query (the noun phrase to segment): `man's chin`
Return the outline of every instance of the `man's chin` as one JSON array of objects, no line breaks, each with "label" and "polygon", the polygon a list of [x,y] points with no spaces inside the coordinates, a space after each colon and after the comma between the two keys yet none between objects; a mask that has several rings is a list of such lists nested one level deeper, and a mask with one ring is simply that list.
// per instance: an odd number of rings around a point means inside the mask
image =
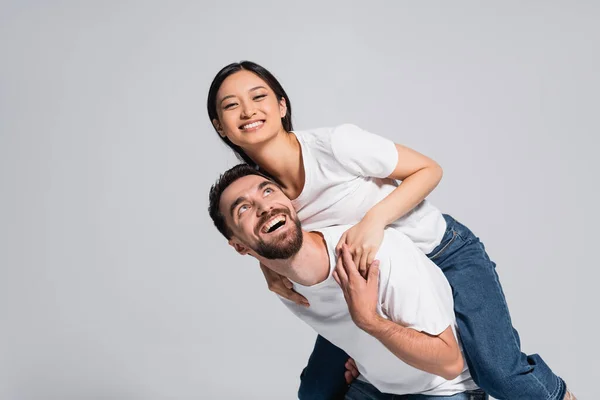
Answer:
[{"label": "man's chin", "polygon": [[292,234],[285,234],[285,233],[277,237],[273,237],[268,241],[262,241],[256,250],[258,254],[265,258],[273,260],[280,259],[288,259],[297,254],[301,247],[302,243],[302,236],[297,237]]}]

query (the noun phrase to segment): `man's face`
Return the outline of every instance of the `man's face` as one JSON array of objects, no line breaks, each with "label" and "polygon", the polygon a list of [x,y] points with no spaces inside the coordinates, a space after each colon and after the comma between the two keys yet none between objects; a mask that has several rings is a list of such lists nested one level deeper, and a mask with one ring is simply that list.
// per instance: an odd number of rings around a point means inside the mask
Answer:
[{"label": "man's face", "polygon": [[297,253],[302,245],[303,237],[300,222],[290,200],[273,182],[257,175],[249,175],[239,179],[232,184],[223,192],[220,202],[220,210],[233,234],[229,242],[241,254],[249,253],[255,257],[259,256],[269,259],[288,259]]}]

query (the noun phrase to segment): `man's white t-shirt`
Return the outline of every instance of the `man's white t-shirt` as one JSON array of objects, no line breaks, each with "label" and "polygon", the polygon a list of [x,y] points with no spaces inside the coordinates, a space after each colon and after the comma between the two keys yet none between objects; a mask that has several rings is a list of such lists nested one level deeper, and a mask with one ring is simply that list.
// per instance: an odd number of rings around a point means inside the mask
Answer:
[{"label": "man's white t-shirt", "polygon": [[[332,276],[336,261],[335,246],[349,226],[336,226],[319,230],[325,238],[330,261],[330,274],[324,281],[309,287],[294,283],[294,289],[307,298],[311,306],[307,309],[283,298],[284,304],[322,336],[344,351],[355,360],[362,377],[382,392],[396,394],[421,393],[431,395],[451,395],[476,388],[466,366],[462,374],[451,381],[415,368],[401,361],[380,342],[356,326],[352,320],[342,290]],[[406,327],[437,336],[450,326],[456,336],[452,291],[441,270],[418,249],[406,235],[389,228],[384,232],[384,239],[376,257],[380,262],[379,296],[377,310],[380,315]]]},{"label": "man's white t-shirt", "polygon": [[[305,172],[305,183],[301,194],[292,201],[305,230],[312,230],[335,225],[358,223],[371,208],[397,187],[397,181],[387,178],[394,170],[398,161],[398,155],[395,145],[391,140],[365,131],[354,125],[346,124],[332,128],[322,128],[293,132],[300,143]],[[427,255],[442,241],[446,228],[446,223],[440,211],[424,200],[411,211],[390,225],[406,235]]]}]

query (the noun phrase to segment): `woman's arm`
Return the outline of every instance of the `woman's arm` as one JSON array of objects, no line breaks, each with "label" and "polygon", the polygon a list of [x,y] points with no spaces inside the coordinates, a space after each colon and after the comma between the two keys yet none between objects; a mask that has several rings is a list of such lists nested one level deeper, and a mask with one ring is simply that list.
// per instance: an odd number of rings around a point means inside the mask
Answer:
[{"label": "woman's arm", "polygon": [[382,224],[386,226],[397,220],[409,212],[426,198],[441,181],[443,174],[443,170],[435,161],[424,155],[414,150],[399,144],[395,144],[398,154],[398,162],[394,170],[389,176],[389,178],[402,181],[396,189],[374,206],[370,210],[365,217],[377,220]]},{"label": "woman's arm", "polygon": [[395,144],[398,157],[397,164],[389,178],[402,181],[391,193],[370,209],[359,223],[344,233],[336,248],[339,252],[342,242],[348,244],[354,260],[362,276],[366,276],[366,270],[373,260],[383,238],[383,229],[406,214],[423,201],[439,183],[443,174],[442,168],[432,159],[414,150],[399,144]]}]

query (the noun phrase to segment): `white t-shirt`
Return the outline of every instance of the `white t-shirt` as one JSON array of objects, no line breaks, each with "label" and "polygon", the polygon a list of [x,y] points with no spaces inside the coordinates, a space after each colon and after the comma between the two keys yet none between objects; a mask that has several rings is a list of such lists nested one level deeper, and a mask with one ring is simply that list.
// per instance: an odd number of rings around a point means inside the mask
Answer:
[{"label": "white t-shirt", "polygon": [[[330,261],[330,274],[324,281],[309,287],[294,283],[294,289],[308,299],[310,307],[306,308],[284,299],[284,304],[322,336],[349,354],[355,361],[362,377],[384,393],[401,394],[419,393],[431,395],[451,395],[476,388],[466,365],[463,373],[451,381],[415,368],[405,363],[388,350],[382,343],[356,326],[352,320],[342,291],[331,274],[335,267],[335,246],[343,233],[350,226],[337,226],[320,230],[326,240]],[[380,265],[379,295],[377,310],[380,315],[404,326],[433,335],[438,335],[451,325],[456,338],[452,291],[444,275],[406,236],[393,229],[386,228],[384,239],[377,255]]]},{"label": "white t-shirt", "polygon": [[[398,155],[395,145],[391,140],[365,131],[354,125],[346,124],[333,128],[323,128],[293,132],[300,142],[305,171],[305,185],[300,195],[292,201],[305,230],[312,230],[335,225],[358,223],[371,208],[397,187],[397,181],[387,178],[395,169],[398,159]],[[439,210],[425,200],[407,214],[390,225],[406,235],[427,255],[442,241],[446,228],[446,222]]]}]

